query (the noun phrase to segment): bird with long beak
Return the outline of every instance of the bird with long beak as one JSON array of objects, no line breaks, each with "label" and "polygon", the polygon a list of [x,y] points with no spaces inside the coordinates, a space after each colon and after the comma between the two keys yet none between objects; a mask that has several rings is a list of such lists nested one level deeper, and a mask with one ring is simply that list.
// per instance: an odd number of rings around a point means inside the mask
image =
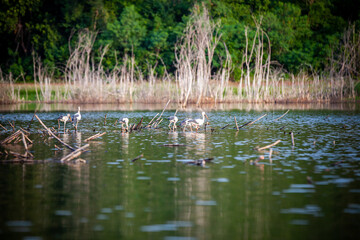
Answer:
[{"label": "bird with long beak", "polygon": [[183,129],[183,131],[184,133],[186,129],[189,125],[191,132],[192,130],[192,121],[195,121],[192,119],[188,119],[190,118],[183,120],[180,124],[180,125]]},{"label": "bird with long beak", "polygon": [[75,120],[75,125],[73,124],[75,128],[75,131],[77,131],[78,122],[81,120],[80,105],[78,108],[78,112],[75,114],[74,115],[72,119],[74,122]]},{"label": "bird with long beak", "polygon": [[58,119],[58,124],[60,129],[60,125],[59,121],[64,122],[64,134],[66,130],[66,122],[68,121],[72,121],[71,118],[70,114],[68,114],[66,115],[60,116]]},{"label": "bird with long beak", "polygon": [[119,120],[119,123],[123,124],[122,125],[121,127],[123,131],[124,128],[124,123],[126,125],[126,129],[128,132],[128,127],[129,119],[125,117],[123,118],[122,118]]},{"label": "bird with long beak", "polygon": [[203,125],[205,121],[205,116],[208,120],[209,119],[205,112],[203,110],[202,114],[202,118],[194,119],[190,120],[189,122],[190,122],[192,126],[196,127],[196,129],[197,131],[200,127],[201,126]]},{"label": "bird with long beak", "polygon": [[178,120],[178,116],[177,118],[174,114],[174,116],[171,116],[167,119],[169,120],[169,124],[168,126],[171,131],[171,127],[170,127],[173,122],[173,124],[172,131],[173,129],[173,132],[176,127],[176,124]]},{"label": "bird with long beak", "polygon": [[202,114],[202,118],[196,119],[195,120],[198,125],[201,126],[203,125],[205,121],[205,116],[209,121],[209,119],[205,112],[203,110]]}]

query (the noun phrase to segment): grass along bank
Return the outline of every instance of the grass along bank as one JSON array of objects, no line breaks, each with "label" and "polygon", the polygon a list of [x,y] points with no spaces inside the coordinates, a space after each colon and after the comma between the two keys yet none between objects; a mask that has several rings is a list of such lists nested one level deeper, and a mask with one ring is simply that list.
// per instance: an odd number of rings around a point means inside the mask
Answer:
[{"label": "grass along bank", "polygon": [[[0,103],[43,102],[47,103],[54,102],[79,103],[129,103],[133,102],[142,103],[160,103],[165,102],[169,99],[173,102],[184,105],[181,99],[181,93],[177,81],[169,81],[159,80],[154,82],[142,81],[138,81],[128,85],[119,83],[91,83],[85,84],[47,83],[43,85],[32,83],[6,83],[2,82],[0,85]],[[360,83],[350,83],[344,80],[334,80],[322,78],[311,78],[304,75],[294,76],[288,81],[281,78],[272,78],[267,87],[263,85],[255,89],[243,82],[229,82],[222,86],[216,81],[210,81],[205,98],[204,96],[199,104],[216,103],[262,102],[333,102],[354,101],[359,100],[360,90]],[[198,97],[195,90],[189,93],[189,97],[186,103],[190,104],[197,103]]]},{"label": "grass along bank", "polygon": [[[326,102],[353,101],[358,100],[360,93],[360,84],[358,78],[357,61],[360,51],[360,35],[353,26],[345,30],[342,43],[334,52],[332,59],[327,60],[326,69],[321,74],[313,71],[311,67],[295,75],[284,72],[281,67],[272,65],[271,56],[271,42],[266,32],[262,29],[261,20],[255,21],[256,27],[254,33],[250,36],[248,27],[244,31],[246,46],[242,53],[243,58],[241,64],[236,65],[232,63],[231,55],[224,42],[221,55],[216,55],[215,50],[221,42],[220,23],[210,19],[207,9],[203,5],[203,10],[192,13],[181,38],[177,42],[175,47],[173,72],[169,73],[161,58],[154,64],[147,63],[147,69],[142,69],[137,64],[134,54],[129,55],[125,53],[113,69],[104,69],[103,61],[109,49],[109,45],[93,50],[97,33],[88,30],[80,31],[77,36],[77,44],[69,50],[69,57],[66,62],[55,70],[62,73],[60,79],[55,79],[54,75],[55,69],[45,66],[37,55],[33,53],[33,84],[19,84],[25,80],[24,74],[16,78],[10,74],[3,74],[0,68],[0,99],[1,103],[34,102],[72,102],[88,103],[143,102],[150,103],[165,102],[169,99],[180,104],[184,107],[190,103],[202,104],[207,103],[242,102]],[[216,56],[221,64],[215,67],[213,61]],[[238,74],[234,75],[235,69]]]}]

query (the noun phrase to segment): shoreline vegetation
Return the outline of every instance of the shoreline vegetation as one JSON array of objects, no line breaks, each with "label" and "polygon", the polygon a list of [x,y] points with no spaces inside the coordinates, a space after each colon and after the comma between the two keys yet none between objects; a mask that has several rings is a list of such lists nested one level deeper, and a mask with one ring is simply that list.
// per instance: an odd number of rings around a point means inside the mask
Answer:
[{"label": "shoreline vegetation", "polygon": [[[358,75],[357,62],[360,55],[360,33],[355,31],[355,26],[351,26],[345,30],[342,43],[339,48],[341,55],[334,55],[325,71],[321,73],[305,71],[301,71],[296,74],[289,73],[278,67],[271,61],[271,40],[263,29],[261,23],[262,19],[254,19],[255,27],[253,34],[249,35],[249,29],[245,28],[244,33],[246,42],[241,64],[237,65],[232,63],[231,54],[227,48],[226,44],[221,41],[220,22],[216,22],[211,19],[204,4],[201,11],[193,11],[181,37],[177,42],[175,48],[175,71],[169,73],[161,58],[154,64],[149,63],[145,73],[137,65],[138,60],[133,53],[124,55],[122,61],[111,70],[105,68],[103,63],[104,57],[108,52],[109,44],[99,49],[93,47],[98,33],[87,30],[79,31],[77,37],[77,43],[74,48],[69,48],[70,55],[64,67],[57,69],[46,66],[37,55],[33,53],[33,83],[26,83],[24,74],[15,77],[11,73],[7,74],[0,72],[0,100],[1,104],[12,103],[33,102],[52,103],[56,102],[67,103],[163,103],[169,100],[185,108],[189,104],[195,104],[199,107],[203,104],[234,103],[246,102],[253,103],[291,103],[336,102],[359,101],[360,83],[356,76]],[[215,57],[220,59],[221,65],[215,68],[213,61]],[[216,56],[215,51],[220,45],[223,51],[221,56]],[[239,79],[235,79],[232,74],[235,70],[241,73]],[[62,78],[54,77],[54,70],[62,72]],[[160,65],[164,69],[162,74],[157,73]]]}]

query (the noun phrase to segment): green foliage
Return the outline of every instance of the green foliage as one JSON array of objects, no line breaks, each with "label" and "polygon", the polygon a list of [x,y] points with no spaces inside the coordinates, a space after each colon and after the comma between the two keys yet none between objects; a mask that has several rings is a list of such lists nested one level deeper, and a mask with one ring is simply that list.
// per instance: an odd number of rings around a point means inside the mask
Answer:
[{"label": "green foliage", "polygon": [[360,96],[360,81],[355,85],[354,89],[357,96]]},{"label": "green foliage", "polygon": [[[76,41],[76,32],[82,29],[86,29],[99,32],[94,47],[94,51],[109,44],[110,48],[103,61],[104,67],[110,70],[114,68],[116,62],[120,62],[124,54],[134,53],[138,65],[145,73],[148,63],[153,64],[161,59],[161,66],[157,70],[159,75],[165,71],[165,67],[170,73],[174,71],[174,46],[182,33],[194,4],[200,2],[193,0],[176,1],[158,0],[131,0],[127,1],[119,0],[79,0],[75,1],[63,0],[46,1],[42,0],[22,0],[16,1],[2,0],[0,11],[0,53],[2,57],[0,61],[0,67],[5,73],[12,72],[15,76],[25,72],[27,76],[32,76],[32,52],[36,52],[47,66],[62,68],[69,56],[69,49]],[[289,1],[259,0],[205,0],[205,4],[209,9],[212,19],[221,21],[221,29],[222,39],[231,54],[234,67],[232,79],[238,80],[241,74],[240,70],[245,46],[245,38],[244,31],[247,26],[249,30],[249,39],[253,36],[255,28],[254,19],[262,19],[262,28],[269,37],[271,44],[271,56],[272,62],[282,66],[287,72],[295,73],[307,66],[318,71],[324,70],[328,59],[334,46],[338,45],[344,30],[350,21],[360,23],[360,8],[356,8],[356,0],[325,0],[311,1],[293,0]],[[214,67],[219,68],[222,64],[221,60],[225,55],[224,44],[220,43],[216,51]],[[60,70],[55,72],[55,76],[60,78],[62,74]],[[265,38],[265,47],[269,44]]]},{"label": "green foliage", "polygon": [[113,37],[112,44],[113,42],[114,47],[119,47],[123,48],[125,52],[130,52],[137,49],[142,43],[146,34],[146,21],[136,10],[134,4],[129,6],[125,7],[118,20],[108,24],[107,26]]}]

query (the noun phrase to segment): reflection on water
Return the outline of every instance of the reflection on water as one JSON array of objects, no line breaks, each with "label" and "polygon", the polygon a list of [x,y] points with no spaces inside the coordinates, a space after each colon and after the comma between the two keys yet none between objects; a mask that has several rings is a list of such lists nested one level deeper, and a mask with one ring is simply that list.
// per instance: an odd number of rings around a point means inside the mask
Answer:
[{"label": "reflection on water", "polygon": [[[290,109],[295,110],[324,110],[328,109],[335,110],[348,110],[352,111],[360,109],[359,104],[350,102],[348,103],[289,103],[279,104],[267,103],[237,103],[215,104],[205,104],[201,106],[201,109],[208,111],[210,110],[223,111],[235,110],[254,111],[286,110]],[[75,113],[79,104],[53,103],[54,104],[38,103],[29,104],[27,103],[21,103],[19,104],[8,104],[0,105],[0,112],[27,111],[47,112],[60,111],[71,111]],[[81,111],[135,111],[144,110],[151,111],[162,110],[167,103],[160,104],[158,103],[153,104],[139,103],[135,103],[131,104],[81,104]],[[187,111],[200,110],[194,105],[188,105],[187,109],[181,109],[181,111]],[[174,110],[178,109],[178,105],[175,103],[170,103],[167,108],[169,110]]]},{"label": "reflection on water", "polygon": [[[161,123],[162,129],[145,129],[139,132],[123,133],[113,123],[125,113],[116,111],[107,112],[101,107],[101,113],[85,109],[78,133],[72,129],[66,134],[60,133],[59,137],[65,142],[73,146],[83,146],[85,139],[97,133],[106,132],[103,136],[90,142],[89,151],[82,154],[81,158],[88,160],[86,164],[67,163],[62,165],[59,160],[71,152],[55,140],[37,133],[42,128],[36,120],[32,123],[30,138],[34,141],[31,150],[37,160],[45,160],[42,164],[0,164],[0,207],[2,211],[0,219],[0,239],[24,239],[32,237],[44,239],[272,239],[317,239],[321,238],[340,239],[355,239],[359,237],[360,191],[360,116],[359,111],[316,110],[300,111],[291,111],[279,121],[273,121],[285,112],[281,107],[259,113],[257,109],[246,109],[231,111],[212,111],[209,115],[212,130],[195,132],[169,131],[166,122]],[[16,126],[27,127],[34,113],[5,112],[0,117],[0,124],[7,126],[7,121],[14,121]],[[162,106],[159,111],[127,111],[126,115],[134,123],[144,116],[144,123],[148,123],[156,113],[161,112]],[[57,127],[57,112],[40,112],[39,116],[48,127]],[[235,131],[234,115],[240,125],[255,119],[265,113],[269,115],[250,126]],[[269,150],[258,152],[255,147],[268,145],[280,139],[280,143],[272,148],[272,161],[269,160]],[[210,157],[215,158],[204,167],[186,164],[186,162]],[[0,146],[0,152],[10,151],[23,152],[23,147],[19,144]],[[199,116],[198,112],[177,112],[179,119]],[[12,132],[0,131],[0,141]],[[290,132],[294,132],[296,146],[292,146]],[[164,117],[172,116],[173,112],[164,112]],[[144,156],[135,161],[130,161],[140,154]],[[107,113],[107,124],[102,120]],[[266,158],[256,161],[262,154]],[[55,149],[55,144],[63,150]],[[228,128],[220,129],[229,123]],[[170,147],[165,144],[176,144]]]},{"label": "reflection on water", "polygon": [[129,138],[130,134],[127,132],[122,132],[120,133],[121,141],[122,151],[126,154],[128,154],[129,153],[128,148],[129,150]]}]

